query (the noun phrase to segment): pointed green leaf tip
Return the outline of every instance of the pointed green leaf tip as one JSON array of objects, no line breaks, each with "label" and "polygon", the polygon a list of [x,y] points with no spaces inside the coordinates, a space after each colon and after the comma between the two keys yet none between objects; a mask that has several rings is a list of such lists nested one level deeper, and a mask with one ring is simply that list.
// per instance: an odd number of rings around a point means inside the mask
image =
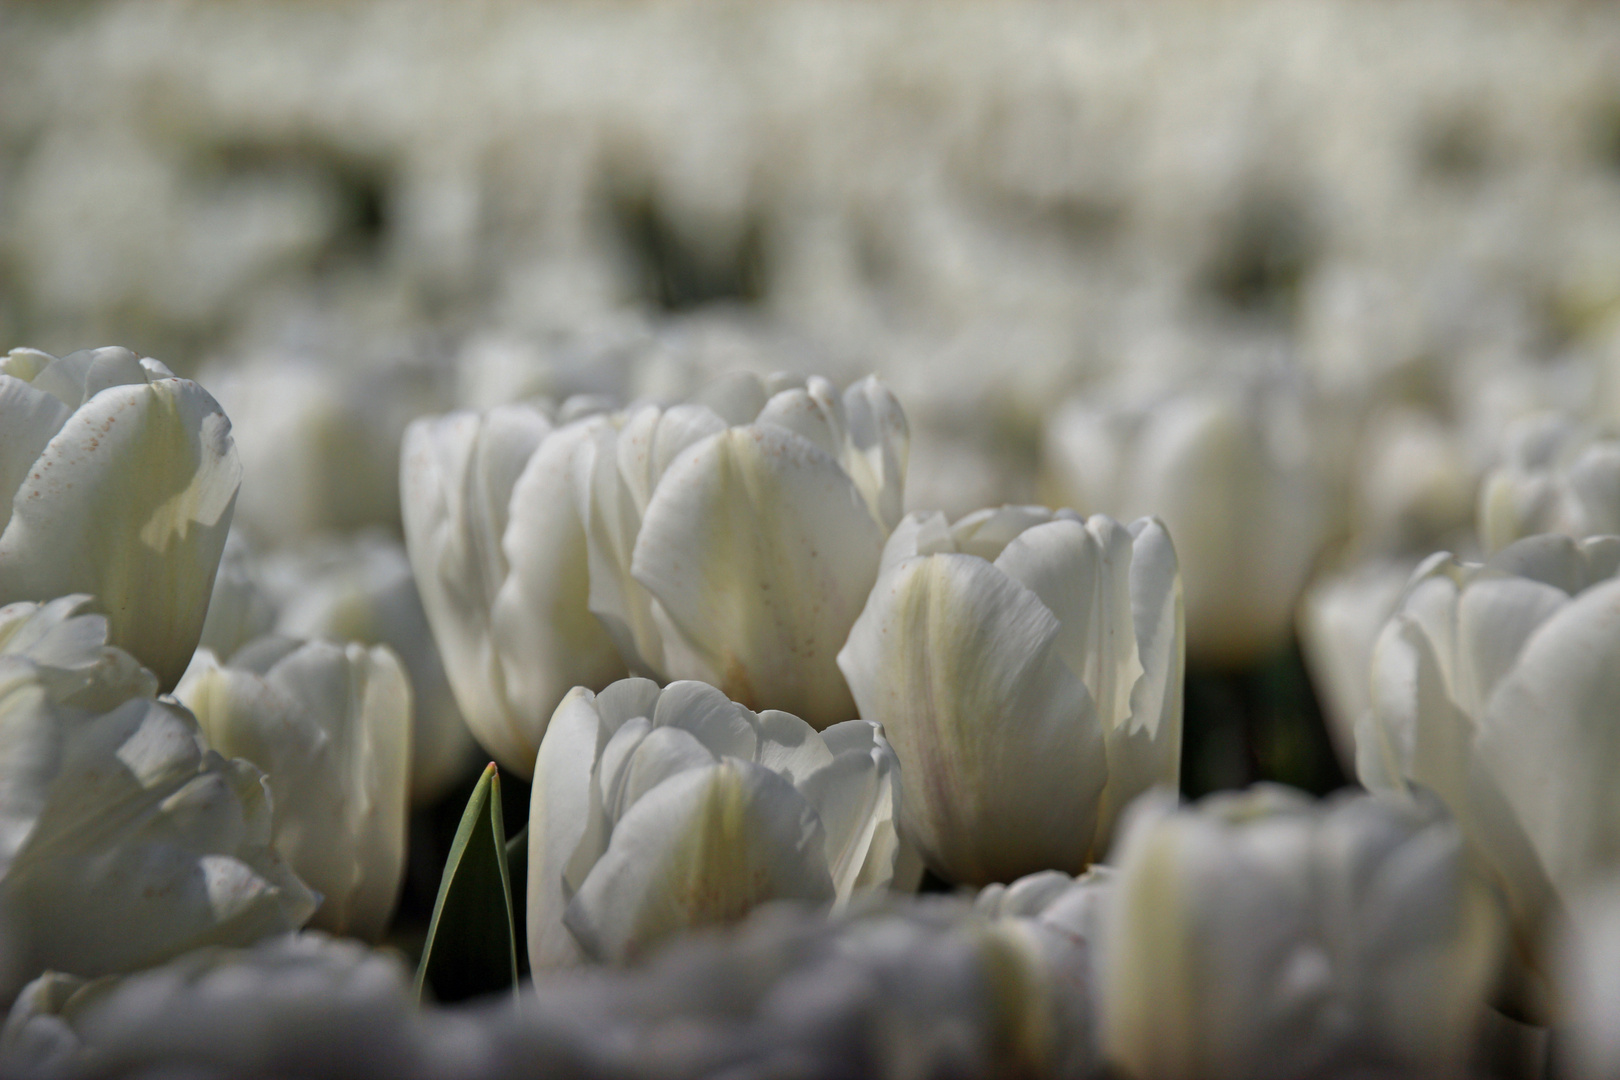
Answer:
[{"label": "pointed green leaf tip", "polygon": [[469,800],[448,855],[416,978],[418,1000],[429,989],[434,999],[447,1003],[508,989],[515,994],[518,980],[514,920],[498,770],[493,762],[484,771]]}]

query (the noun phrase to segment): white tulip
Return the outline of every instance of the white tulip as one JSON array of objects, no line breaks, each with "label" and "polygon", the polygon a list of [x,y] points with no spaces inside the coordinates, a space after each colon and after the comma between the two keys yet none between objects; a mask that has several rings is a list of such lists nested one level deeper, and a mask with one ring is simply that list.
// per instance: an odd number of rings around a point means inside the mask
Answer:
[{"label": "white tulip", "polygon": [[176,693],[195,713],[211,745],[225,753],[244,758],[266,771],[274,798],[273,833],[276,849],[304,880],[324,895],[310,925],[320,929],[374,939],[385,931],[403,876],[411,725],[410,685],[395,655],[387,648],[319,641],[304,643],[269,636],[243,648],[225,665],[202,649]]},{"label": "white tulip", "polygon": [[1416,567],[1416,561],[1376,558],[1316,579],[1301,597],[1297,615],[1298,633],[1303,657],[1339,760],[1347,772],[1353,770],[1356,758],[1355,727],[1371,706],[1371,666],[1374,647],[1386,621],[1394,612]]},{"label": "white tulip", "polygon": [[1005,507],[977,512],[948,527],[940,514],[910,514],[895,531],[884,552],[882,573],[838,658],[863,718],[882,723],[906,772],[905,828],[930,867],[951,881],[983,884],[1049,868],[1077,873],[1104,851],[1120,808],[1154,784],[1178,784],[1182,721],[1183,625],[1181,579],[1170,537],[1158,521],[1147,518],[1126,526],[1100,515],[1088,519],[1039,507]]},{"label": "white tulip", "polygon": [[1438,793],[1495,872],[1517,922],[1518,946],[1535,970],[1545,919],[1558,914],[1593,875],[1620,865],[1620,790],[1612,780],[1620,769],[1620,741],[1612,737],[1615,704],[1620,697],[1620,536],[1576,540],[1546,534],[1513,543],[1483,564],[1460,563],[1444,552],[1430,558],[1419,569],[1377,642],[1372,669],[1372,710],[1357,728],[1358,773],[1366,786],[1403,791],[1414,781]]},{"label": "white tulip", "polygon": [[765,900],[786,898],[843,905],[853,897],[915,876],[898,840],[899,767],[878,726],[849,720],[818,733],[801,719],[780,711],[754,713],[707,684],[681,680],[661,689],[649,680],[627,678],[595,694],[582,687],[571,691],[554,714],[536,762],[529,829],[528,942],[534,970],[591,958],[621,960],[686,927],[734,920]]},{"label": "white tulip", "polygon": [[29,974],[48,968],[90,976],[148,966],[200,945],[244,943],[303,924],[317,901],[270,848],[271,810],[262,774],[246,761],[227,761],[207,746],[190,712],[167,700],[153,700],[157,679],[123,651],[106,645],[107,619],[78,612],[89,598],[73,595],[42,605],[18,603],[0,609],[0,893],[18,968],[7,975]]},{"label": "white tulip", "polygon": [[1346,1076],[1383,1067],[1392,1075],[1437,1076],[1460,1074],[1485,1006],[1499,956],[1501,919],[1489,887],[1471,874],[1459,830],[1439,809],[1351,794],[1318,805],[1288,789],[1262,785],[1247,792],[1215,795],[1189,809],[1175,810],[1171,799],[1145,800],[1128,815],[1115,856],[1117,868],[1101,935],[1099,994],[1104,1054],[1134,1080]]},{"label": "white tulip", "polygon": [[1565,1008],[1563,1024],[1568,1054],[1560,1057],[1559,1076],[1567,1075],[1578,1080],[1611,1080],[1620,1074],[1620,880],[1608,879],[1585,892],[1572,907],[1572,923],[1564,931],[1558,958],[1559,990]]},{"label": "white tulip", "polygon": [[1504,435],[1503,461],[1487,476],[1479,491],[1478,532],[1487,551],[1495,552],[1517,539],[1540,533],[1560,533],[1578,538],[1620,533],[1620,438],[1606,436],[1559,413],[1539,413],[1516,421]]},{"label": "white tulip", "polygon": [[574,451],[609,424],[603,417],[585,417],[558,427],[538,407],[515,405],[496,408],[483,415],[465,412],[420,419],[407,428],[402,448],[401,481],[406,544],[424,607],[463,717],[480,744],[509,772],[528,778],[549,718],[566,691],[577,685],[599,688],[626,672],[612,640],[586,604],[589,591],[585,533],[576,510],[572,479]]},{"label": "white tulip", "polygon": [[1304,402],[1293,395],[1234,388],[1176,393],[1140,407],[1110,407],[1079,398],[1058,410],[1050,422],[1045,439],[1045,469],[1051,497],[1058,502],[1125,519],[1158,515],[1174,537],[1186,585],[1187,648],[1197,662],[1244,665],[1279,647],[1289,631],[1295,601],[1331,526],[1330,479],[1313,452]]},{"label": "white tulip", "polygon": [[662,679],[687,678],[708,682],[750,707],[780,707],[821,728],[854,716],[854,705],[834,660],[875,578],[884,538],[900,517],[908,439],[904,417],[892,394],[872,377],[853,384],[840,395],[826,379],[795,380],[739,373],[711,384],[691,402],[666,409],[647,404],[619,416],[582,447],[575,468],[589,550],[590,609],[602,618],[634,672]]},{"label": "white tulip", "polygon": [[111,642],[136,656],[169,689],[181,676],[199,639],[216,570],[229,527],[240,474],[229,421],[211,396],[194,382],[174,377],[162,364],[118,348],[104,348],[56,358],[31,350],[14,350],[0,362],[0,602],[48,600],[73,593],[91,593],[105,615]]}]

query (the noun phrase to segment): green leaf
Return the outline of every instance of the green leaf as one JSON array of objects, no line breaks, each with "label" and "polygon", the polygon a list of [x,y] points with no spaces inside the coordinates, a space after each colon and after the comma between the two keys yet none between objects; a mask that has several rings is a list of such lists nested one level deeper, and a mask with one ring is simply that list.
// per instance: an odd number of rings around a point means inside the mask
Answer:
[{"label": "green leaf", "polygon": [[416,978],[418,1000],[428,988],[436,1000],[448,1003],[506,989],[515,994],[518,980],[514,920],[498,770],[492,762],[478,781],[461,820],[447,859]]}]

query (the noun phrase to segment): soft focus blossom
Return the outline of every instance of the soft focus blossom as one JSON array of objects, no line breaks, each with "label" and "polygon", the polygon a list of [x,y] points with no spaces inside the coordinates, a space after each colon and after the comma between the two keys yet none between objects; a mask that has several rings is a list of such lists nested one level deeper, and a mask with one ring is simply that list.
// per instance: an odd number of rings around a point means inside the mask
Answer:
[{"label": "soft focus blossom", "polygon": [[1490,890],[1469,869],[1461,836],[1442,810],[1351,794],[1317,805],[1288,789],[1266,786],[1210,797],[1190,809],[1174,810],[1168,800],[1139,803],[1124,826],[1104,922],[1098,986],[1104,1053],[1126,1075],[1137,1079],[1333,1077],[1352,1075],[1444,1076],[1461,1074],[1496,970],[1501,920]]},{"label": "soft focus blossom", "polygon": [[846,904],[852,897],[916,875],[895,831],[901,802],[898,762],[878,726],[863,720],[843,722],[818,733],[801,719],[781,711],[752,712],[706,684],[681,680],[662,689],[645,679],[627,679],[596,694],[578,687],[559,706],[539,752],[531,796],[527,935],[534,970],[589,958],[622,959],[644,951],[657,940],[691,926],[735,920],[764,900],[789,899]]},{"label": "soft focus blossom", "polygon": [[1482,564],[1463,563],[1442,552],[1419,568],[1377,642],[1372,669],[1372,709],[1357,729],[1358,773],[1368,788],[1404,791],[1415,783],[1437,792],[1494,871],[1515,915],[1519,957],[1538,969],[1544,919],[1563,912],[1585,882],[1614,865],[1620,846],[1620,788],[1614,786],[1620,743],[1612,737],[1615,702],[1620,701],[1620,537],[1600,537],[1581,541],[1545,534],[1513,543]]},{"label": "soft focus blossom", "polygon": [[1620,440],[1560,414],[1542,412],[1517,421],[1504,432],[1500,463],[1485,479],[1479,493],[1478,530],[1480,539],[1487,552],[1497,551],[1515,540],[1538,533],[1559,533],[1579,538],[1620,533]]},{"label": "soft focus blossom", "polygon": [[35,350],[15,349],[0,362],[0,601],[44,601],[73,593],[91,593],[107,618],[109,641],[137,657],[169,689],[181,676],[201,633],[213,580],[230,524],[240,473],[228,419],[213,398],[193,381],[176,378],[161,364],[120,348],[102,348],[55,358]]},{"label": "soft focus blossom", "polygon": [[1256,661],[1282,644],[1289,630],[1294,604],[1320,548],[1333,529],[1331,476],[1318,460],[1307,404],[1297,392],[1235,383],[1226,387],[1169,393],[1143,405],[1118,407],[1078,397],[1053,413],[1046,433],[1044,467],[1053,501],[1126,519],[1150,514],[1161,518],[1173,536],[1185,583],[1188,656],[1199,662],[1239,666]]},{"label": "soft focus blossom", "polygon": [[950,881],[983,884],[1049,868],[1077,873],[1105,850],[1120,808],[1149,786],[1178,783],[1181,747],[1183,647],[1182,581],[1170,537],[1154,518],[1123,525],[1100,514],[1085,520],[1069,511],[1011,506],[974,513],[949,526],[941,514],[909,514],[884,548],[883,572],[838,658],[863,718],[883,724],[906,773],[905,829],[930,867]]},{"label": "soft focus blossom", "polygon": [[651,404],[629,409],[584,444],[574,466],[589,549],[590,608],[609,629],[633,672],[661,678],[705,680],[749,707],[785,709],[821,728],[854,716],[854,703],[834,660],[876,576],[884,539],[900,518],[908,442],[905,419],[894,396],[872,377],[839,392],[826,379],[762,378],[742,371],[707,385],[692,401],[665,409]]},{"label": "soft focus blossom", "polygon": [[527,779],[551,713],[573,685],[601,688],[626,671],[612,640],[588,605],[586,538],[576,507],[572,476],[574,452],[607,426],[605,418],[589,416],[560,424],[532,405],[510,405],[481,414],[462,412],[416,420],[407,430],[402,447],[401,484],[406,542],[422,601],[461,712],[479,743],[507,770]]},{"label": "soft focus blossom", "polygon": [[1567,1074],[1577,1080],[1609,1080],[1620,1075],[1620,880],[1609,878],[1585,892],[1573,906],[1572,923],[1563,933],[1558,956],[1559,993],[1564,1007],[1561,1029],[1568,1056],[1560,1055],[1560,1076]]},{"label": "soft focus blossom", "polygon": [[323,898],[310,924],[317,928],[376,940],[386,930],[403,876],[411,726],[410,685],[396,656],[385,647],[264,637],[240,650],[225,664],[202,649],[176,693],[194,711],[209,743],[221,752],[245,758],[266,771],[273,796],[273,836],[276,849]]},{"label": "soft focus blossom", "polygon": [[24,977],[47,968],[88,976],[135,970],[204,944],[240,944],[303,924],[316,900],[271,849],[271,808],[262,774],[246,761],[225,759],[207,746],[191,714],[168,699],[154,701],[157,679],[124,651],[108,646],[106,617],[80,613],[88,598],[73,595],[42,605],[19,603],[0,608],[0,876],[0,892],[13,968],[2,982],[7,997]]},{"label": "soft focus blossom", "polygon": [[1473,518],[1478,475],[1469,459],[1461,434],[1429,412],[1409,407],[1389,407],[1371,415],[1360,434],[1351,471],[1350,529],[1354,546],[1362,552],[1386,554],[1430,551],[1467,527]]},{"label": "soft focus blossom", "polygon": [[1356,758],[1355,727],[1371,706],[1371,666],[1374,647],[1386,621],[1393,614],[1416,567],[1416,561],[1380,557],[1314,579],[1301,598],[1297,618],[1297,630],[1304,659],[1335,750],[1346,772],[1353,771]]}]

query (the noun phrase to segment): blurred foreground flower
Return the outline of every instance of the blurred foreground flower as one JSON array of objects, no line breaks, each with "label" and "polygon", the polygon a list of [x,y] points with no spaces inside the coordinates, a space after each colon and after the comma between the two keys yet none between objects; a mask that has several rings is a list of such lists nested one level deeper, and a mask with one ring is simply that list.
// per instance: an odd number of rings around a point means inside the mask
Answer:
[{"label": "blurred foreground flower", "polygon": [[576,508],[571,474],[574,451],[608,424],[601,416],[556,423],[537,406],[512,404],[481,415],[466,411],[416,420],[406,431],[402,447],[401,486],[406,542],[421,597],[451,685],[469,729],[503,768],[527,780],[552,710],[573,685],[600,688],[626,672],[612,640],[588,607],[586,540]]},{"label": "blurred foreground flower", "polygon": [[1437,792],[1495,872],[1515,917],[1519,957],[1540,970],[1546,918],[1561,915],[1586,881],[1616,866],[1620,844],[1620,741],[1613,736],[1620,687],[1620,536],[1577,541],[1547,534],[1517,541],[1481,564],[1461,563],[1445,552],[1433,556],[1420,568],[1376,644],[1372,673],[1372,711],[1357,728],[1358,773],[1368,788],[1405,791],[1413,781]]},{"label": "blurred foreground flower", "polygon": [[1099,995],[1104,1053],[1136,1080],[1458,1075],[1465,1064],[1496,968],[1502,919],[1489,888],[1469,872],[1461,837],[1442,811],[1350,794],[1318,805],[1286,788],[1259,786],[1246,792],[1211,796],[1193,808],[1176,810],[1169,799],[1143,801],[1128,816],[1116,856],[1117,870],[1100,941]]},{"label": "blurred foreground flower", "polygon": [[1280,647],[1289,630],[1295,601],[1332,526],[1330,477],[1316,458],[1305,403],[1294,393],[1265,393],[1238,386],[1219,390],[1181,392],[1135,408],[1114,408],[1076,399],[1055,412],[1045,439],[1045,471],[1053,502],[1127,519],[1156,514],[1174,538],[1186,586],[1187,650],[1196,663],[1243,666]]},{"label": "blurred foreground flower", "polygon": [[1559,990],[1565,1012],[1562,1018],[1568,1037],[1567,1075],[1579,1080],[1611,1080],[1620,1074],[1620,879],[1609,879],[1584,893],[1573,906],[1572,921],[1562,937],[1559,961]]},{"label": "blurred foreground flower", "polygon": [[633,672],[663,679],[698,679],[752,708],[782,708],[821,728],[855,716],[854,703],[834,660],[875,579],[885,537],[900,518],[908,443],[905,419],[893,394],[871,377],[838,392],[826,379],[761,378],[741,371],[710,384],[688,403],[667,408],[644,404],[618,416],[582,447],[575,469],[589,549],[590,609],[603,619]]},{"label": "blurred foreground flower", "polygon": [[1486,551],[1494,552],[1521,538],[1540,533],[1559,533],[1577,538],[1620,533],[1620,439],[1602,435],[1586,425],[1558,413],[1538,413],[1515,422],[1504,435],[1503,462],[1486,477],[1479,494],[1478,532]]},{"label": "blurred foreground flower", "polygon": [[622,959],[644,951],[657,940],[691,926],[735,920],[763,901],[783,898],[843,904],[858,893],[884,889],[898,876],[915,878],[914,861],[904,857],[895,827],[900,804],[899,765],[877,726],[863,720],[847,721],[818,733],[802,720],[778,710],[755,714],[707,684],[682,680],[662,689],[648,679],[627,679],[594,694],[581,687],[569,693],[552,719],[536,763],[529,828],[528,939],[533,970],[590,959]]},{"label": "blurred foreground flower", "polygon": [[20,348],[0,361],[0,602],[48,600],[74,593],[91,593],[107,617],[108,640],[137,657],[168,690],[182,675],[200,635],[218,562],[229,529],[240,473],[229,421],[212,397],[193,381],[176,378],[162,364],[119,348],[101,348],[57,358]]},{"label": "blurred foreground flower", "polygon": [[903,825],[929,866],[950,881],[983,884],[1049,868],[1077,873],[1105,850],[1119,809],[1153,784],[1177,786],[1181,746],[1183,652],[1181,579],[1171,539],[1159,521],[1147,518],[1126,526],[1100,515],[1084,520],[1071,512],[1012,506],[973,513],[949,527],[941,514],[911,514],[897,528],[884,551],[882,574],[838,658],[864,718],[882,724],[904,768],[907,788]]},{"label": "blurred foreground flower", "polygon": [[414,1007],[407,974],[394,955],[312,933],[279,937],[245,950],[203,949],[149,972],[90,982],[62,975],[42,976],[20,996],[0,1037],[0,1072],[50,1078],[123,1075],[252,1076],[467,1080],[495,1076],[659,1077],[680,1080],[720,1076],[868,1077],[885,1080],[943,1077],[1016,1076],[1039,1080],[1081,1080],[1099,1075],[1092,1021],[1090,915],[1107,895],[1108,881],[1095,873],[1076,881],[1048,874],[970,903],[954,897],[897,897],[837,916],[795,904],[768,905],[735,926],[689,935],[632,969],[584,968],[548,973],[519,999],[451,1009]]},{"label": "blurred foreground flower", "polygon": [[23,978],[46,968],[91,976],[149,966],[206,943],[241,944],[303,924],[316,900],[271,849],[271,813],[262,774],[245,760],[228,761],[207,747],[191,713],[168,701],[153,700],[157,679],[121,650],[106,646],[107,623],[103,615],[77,614],[89,598],[71,595],[40,606],[23,602],[0,608],[0,887],[12,967],[0,981],[0,995],[9,996]]},{"label": "blurred foreground flower", "polygon": [[376,940],[383,934],[392,913],[404,871],[407,791],[411,728],[409,683],[395,655],[387,648],[319,641],[304,643],[272,635],[242,648],[224,666],[208,649],[200,650],[176,695],[194,711],[210,744],[223,753],[244,758],[266,771],[274,798],[273,831],[275,848],[323,898],[310,923],[316,928]]}]

